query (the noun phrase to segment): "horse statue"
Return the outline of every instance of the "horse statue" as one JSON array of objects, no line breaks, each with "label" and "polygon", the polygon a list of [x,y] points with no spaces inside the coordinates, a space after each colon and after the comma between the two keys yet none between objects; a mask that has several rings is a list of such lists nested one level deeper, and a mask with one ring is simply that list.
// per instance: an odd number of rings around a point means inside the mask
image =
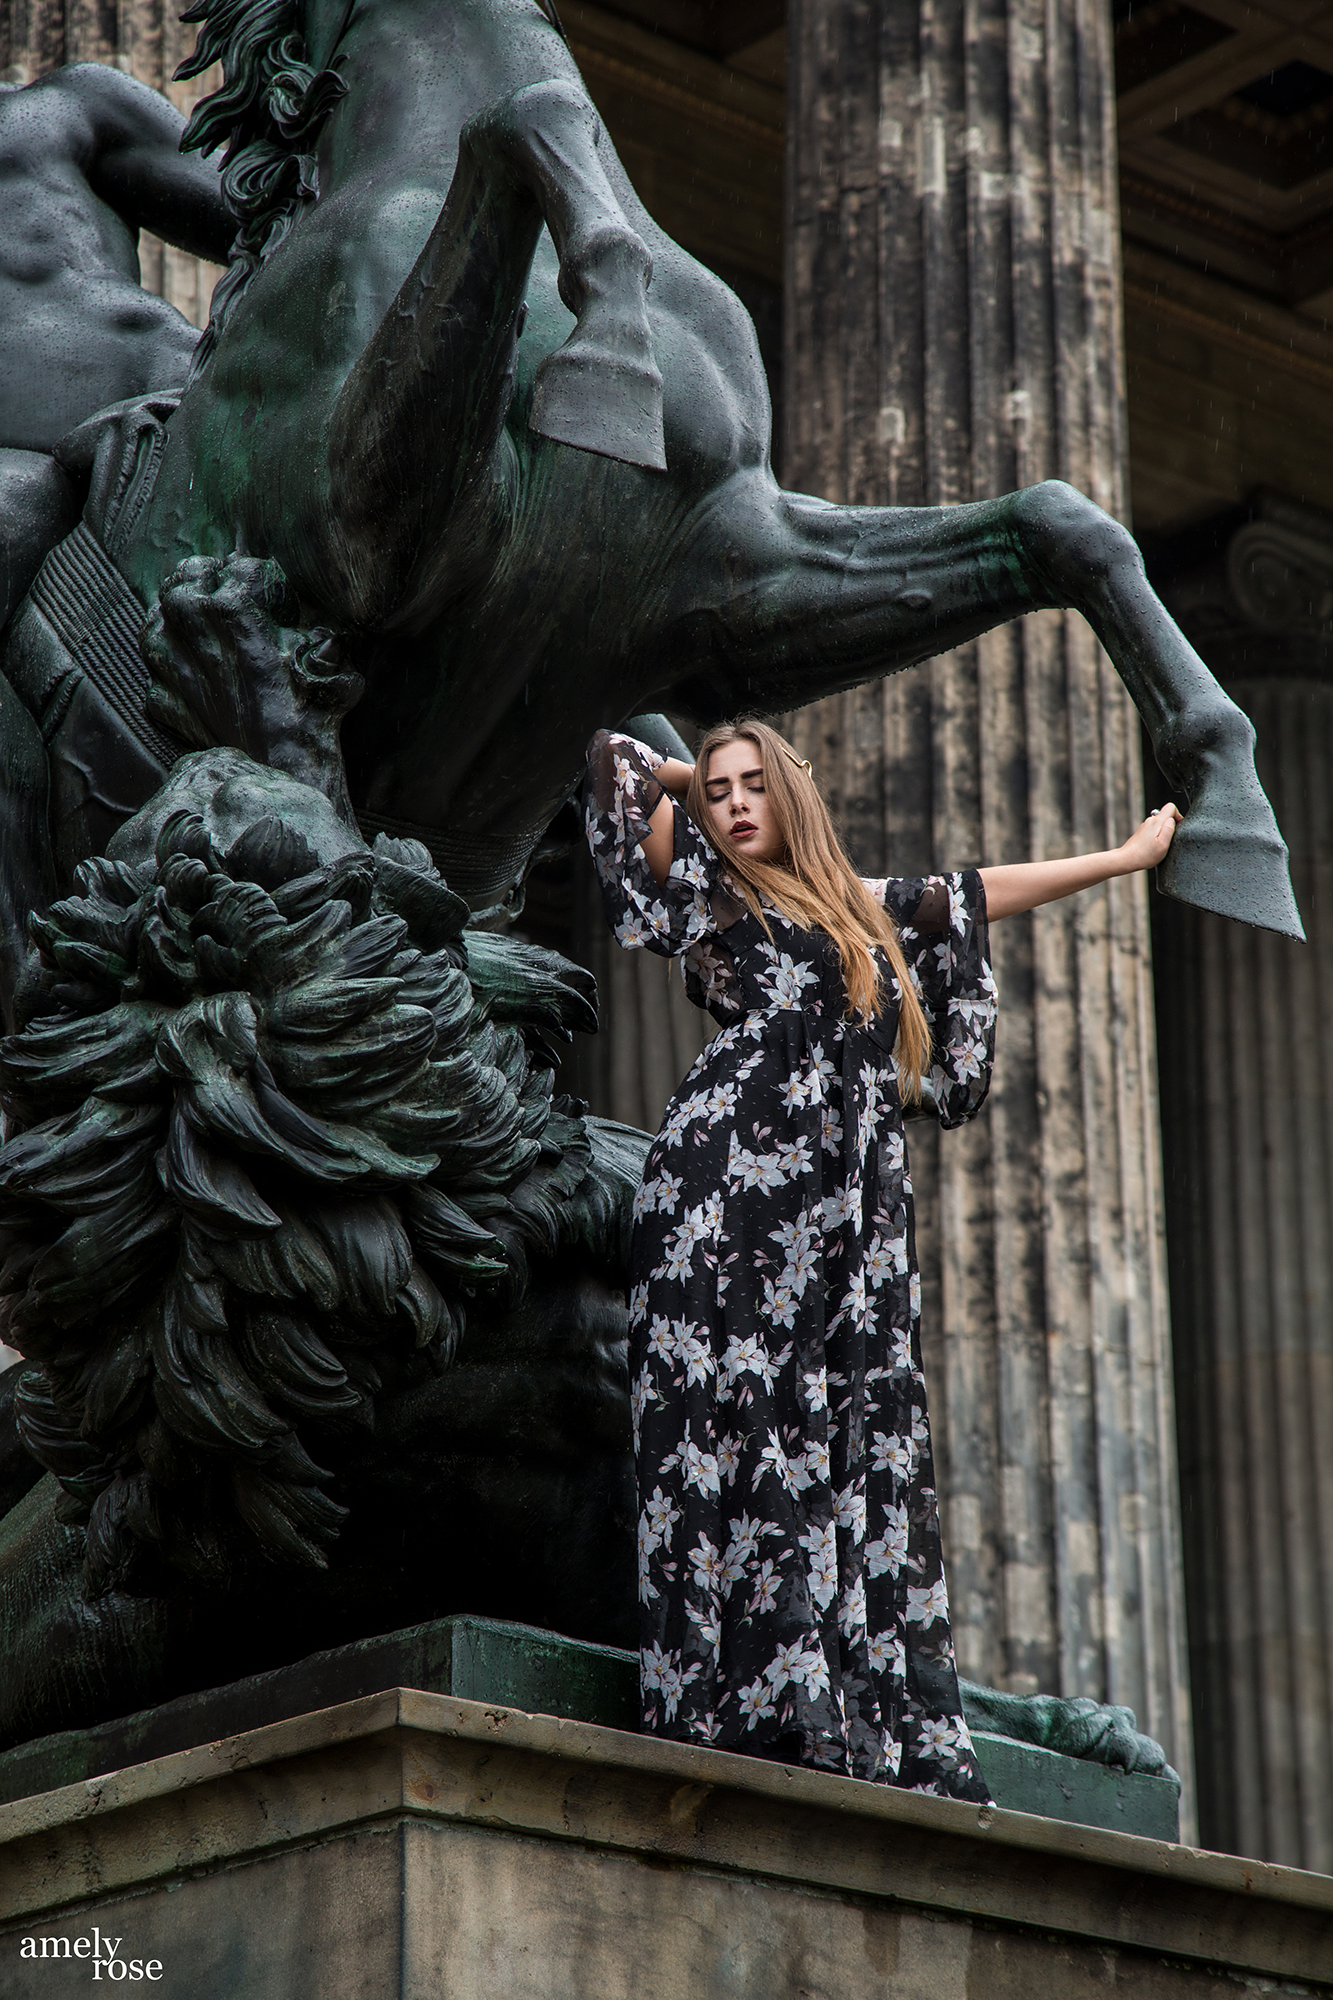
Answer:
[{"label": "horse statue", "polygon": [[[350,794],[363,829],[422,839],[454,889],[476,904],[504,894],[577,779],[590,729],[660,706],[707,724],[742,710],[780,711],[911,665],[1037,607],[1074,606],[1089,619],[1140,709],[1162,769],[1190,809],[1160,876],[1168,894],[1299,936],[1280,834],[1253,771],[1251,730],[1158,602],[1130,534],[1063,482],[952,509],[841,507],[780,490],[769,467],[770,405],[751,320],[726,286],[666,237],[639,203],[589,100],[557,21],[533,0],[197,0],[200,40],[185,75],[220,60],[226,81],[194,111],[183,146],[227,150],[221,182],[242,224],[185,394],[134,400],[76,430],[58,456],[91,485],[82,520],[11,625],[4,671],[43,736],[56,887],[158,788],[174,753],[143,713],[146,684],[136,633],[164,578],[186,557],[252,553],[278,560],[307,620],[354,638],[367,691],[346,756]],[[92,594],[105,617],[90,635],[68,605]]]},{"label": "horse statue", "polygon": [[189,380],[94,412],[56,447],[83,518],[49,553],[5,632],[0,700],[8,831],[0,853],[0,1000],[14,1032],[0,1056],[8,1139],[0,1155],[0,1330],[27,1358],[0,1382],[0,1625],[7,1659],[0,1742],[98,1719],[216,1680],[465,1605],[623,1643],[632,1617],[623,1290],[626,1215],[645,1141],[550,1095],[555,1044],[592,1017],[586,978],[470,920],[501,907],[576,782],[591,729],[661,706],[698,720],[789,708],[928,658],[1030,609],[1076,606],[1106,645],[1188,810],[1161,877],[1170,894],[1300,936],[1281,838],[1253,769],[1253,734],[1154,596],[1127,531],[1062,482],[949,510],[840,507],[779,489],[769,466],[770,407],[752,324],[733,294],[653,225],[612,152],[553,14],[531,0],[198,0],[192,74],[219,60],[224,84],[195,110],[182,144],[225,154],[221,184],[240,228]]}]

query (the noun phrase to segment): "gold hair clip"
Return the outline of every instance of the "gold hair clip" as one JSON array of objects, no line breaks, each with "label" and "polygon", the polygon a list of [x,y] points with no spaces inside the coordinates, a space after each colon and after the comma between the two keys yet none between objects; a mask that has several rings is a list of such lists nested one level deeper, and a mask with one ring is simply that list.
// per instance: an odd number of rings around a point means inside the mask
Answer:
[{"label": "gold hair clip", "polygon": [[813,778],[812,764],[809,759],[799,759],[794,752],[784,746],[787,755],[798,767],[803,769]]}]

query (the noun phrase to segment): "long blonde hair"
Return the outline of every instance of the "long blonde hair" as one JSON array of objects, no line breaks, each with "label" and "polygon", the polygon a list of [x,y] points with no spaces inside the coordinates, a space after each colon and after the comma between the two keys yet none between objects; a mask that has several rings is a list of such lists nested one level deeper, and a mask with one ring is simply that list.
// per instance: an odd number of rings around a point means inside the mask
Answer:
[{"label": "long blonde hair", "polygon": [[721,854],[706,792],[708,765],[713,751],[740,738],[754,743],[763,770],[765,791],[785,850],[778,861],[760,862],[739,854],[724,854],[725,865],[752,913],[768,928],[761,897],[802,928],[824,930],[837,949],[848,999],[847,1018],[870,1019],[879,1004],[881,973],[872,954],[877,946],[884,952],[902,994],[895,1050],[903,1098],[918,1102],[930,1054],[930,1032],[891,917],[876,903],[852,868],[810,769],[776,731],[761,721],[745,719],[709,730],[700,745],[686,801],[690,817]]}]

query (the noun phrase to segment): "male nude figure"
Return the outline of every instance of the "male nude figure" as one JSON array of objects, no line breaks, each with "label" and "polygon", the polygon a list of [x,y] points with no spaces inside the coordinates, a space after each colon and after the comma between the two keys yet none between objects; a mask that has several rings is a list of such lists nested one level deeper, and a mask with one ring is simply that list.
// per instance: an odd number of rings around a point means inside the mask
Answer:
[{"label": "male nude figure", "polygon": [[45,553],[78,519],[79,497],[50,453],[60,438],[100,408],[147,391],[183,386],[200,333],[175,308],[140,287],[136,237],[141,226],[187,252],[224,264],[237,224],[223,203],[216,167],[178,150],[184,119],[163,96],[113,68],[87,62],[64,68],[27,87],[0,89],[0,630],[26,591]]},{"label": "male nude figure", "polygon": [[[136,236],[142,226],[187,252],[224,264],[237,224],[224,205],[216,168],[178,150],[184,119],[162,95],[107,66],[80,63],[23,88],[0,87],[0,632],[7,625],[50,549],[77,525],[83,496],[51,453],[61,438],[98,410],[133,396],[183,386],[200,333],[176,309],[140,287]],[[47,820],[48,766],[38,726],[6,679],[0,678],[0,990],[11,996],[26,956],[29,912],[45,907],[52,892]],[[0,1013],[5,1029],[15,1026],[11,1002]]]}]

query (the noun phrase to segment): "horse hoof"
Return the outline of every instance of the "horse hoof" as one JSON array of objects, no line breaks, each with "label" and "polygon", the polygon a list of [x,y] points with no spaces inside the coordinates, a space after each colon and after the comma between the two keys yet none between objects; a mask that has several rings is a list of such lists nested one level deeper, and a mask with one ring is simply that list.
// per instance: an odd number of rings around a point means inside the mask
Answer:
[{"label": "horse hoof", "polygon": [[619,461],[659,471],[666,471],[662,379],[655,365],[641,357],[616,353],[607,343],[581,335],[578,328],[567,344],[546,358],[537,373],[529,425],[533,431],[552,440]]},{"label": "horse hoof", "polygon": [[1157,871],[1157,885],[1161,893],[1206,910],[1304,941],[1305,933],[1290,880],[1287,849],[1270,811],[1253,814],[1254,823],[1246,827],[1202,813],[1194,806],[1178,827],[1163,865]]}]

